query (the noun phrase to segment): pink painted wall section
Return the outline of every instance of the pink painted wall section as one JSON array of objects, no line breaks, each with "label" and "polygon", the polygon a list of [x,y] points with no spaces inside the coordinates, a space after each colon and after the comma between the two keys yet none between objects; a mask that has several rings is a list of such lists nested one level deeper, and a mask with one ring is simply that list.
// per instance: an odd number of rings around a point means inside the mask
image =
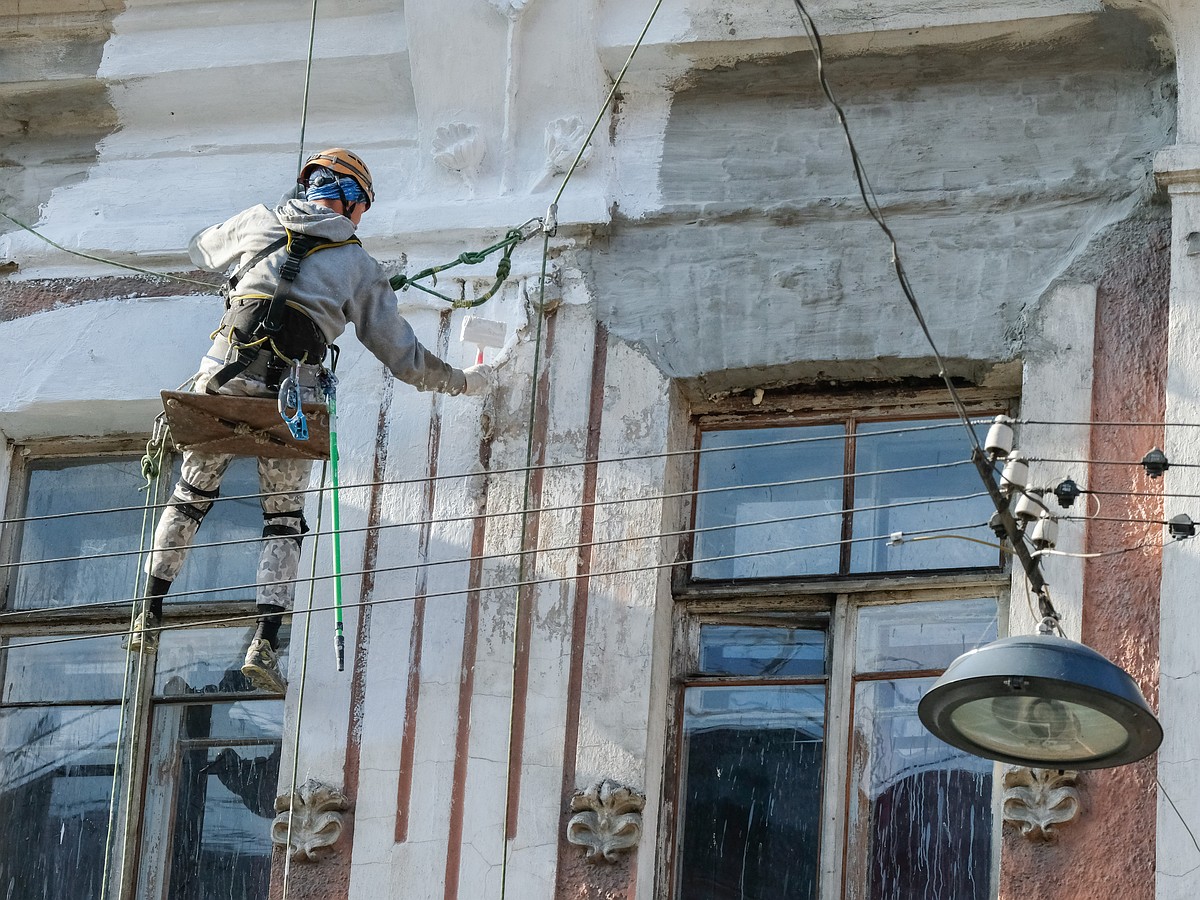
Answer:
[{"label": "pink painted wall section", "polygon": [[[1087,561],[1084,573],[1082,640],[1135,677],[1152,708],[1156,709],[1159,668],[1159,607],[1162,535],[1161,481],[1150,479],[1139,465],[1097,465],[1101,461],[1138,461],[1153,447],[1163,445],[1163,427],[1151,424],[1141,426],[1095,425],[1089,458],[1094,461],[1084,474],[1088,490],[1115,492],[1102,495],[1101,519],[1087,523],[1087,552],[1146,547]],[[1079,821],[1062,829],[1056,843],[1030,844],[1015,828],[1005,828],[1001,863],[1000,900],[1095,900],[1099,898],[1154,900],[1156,813],[1154,756],[1135,765],[1086,773],[1082,776],[1083,812]],[[1164,422],[1169,272],[1169,223],[1154,218],[1120,226],[1122,235],[1098,285],[1092,420],[1096,422]]]}]

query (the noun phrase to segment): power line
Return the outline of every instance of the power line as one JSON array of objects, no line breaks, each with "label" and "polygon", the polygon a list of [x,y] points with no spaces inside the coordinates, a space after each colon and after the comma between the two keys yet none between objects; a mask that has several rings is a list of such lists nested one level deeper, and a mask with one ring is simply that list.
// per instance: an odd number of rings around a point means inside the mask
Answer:
[{"label": "power line", "polygon": [[[968,463],[964,461],[930,464],[924,466],[869,471],[861,473],[832,475],[744,485],[725,485],[652,495],[642,495],[526,509],[519,509],[372,525],[340,530],[345,534],[389,528],[427,525],[517,516],[527,513],[566,512],[623,504],[681,499],[746,490],[757,490],[806,485],[843,480],[852,477],[863,478],[958,467]],[[17,569],[40,564],[58,564],[135,555],[145,551],[139,550],[133,551],[115,551],[77,556],[13,561],[0,564],[0,569]],[[191,544],[190,549],[230,546],[241,544],[259,543],[261,536]],[[939,497],[916,501],[896,502],[896,506],[939,502]],[[848,510],[821,512],[819,515],[843,515]],[[885,504],[874,509],[884,509],[890,506]]]},{"label": "power line", "polygon": [[[721,531],[803,521],[862,512],[869,512],[924,505],[937,502],[961,502],[987,496],[982,492],[963,496],[915,500],[880,505],[811,513],[746,522],[691,528],[643,535],[595,540],[551,547],[539,547],[537,553],[552,553],[589,549],[594,547],[706,534]],[[375,572],[391,572],[503,559],[519,556],[519,551],[404,564],[388,567],[341,573],[352,576]],[[113,607],[136,601],[141,598],[123,598],[79,604],[4,611],[0,613],[0,623],[9,618],[28,617],[31,613],[81,611]],[[174,592],[172,598],[238,591],[253,591],[258,583],[239,584]],[[297,585],[308,583],[311,579],[296,578],[272,583]],[[357,531],[383,530],[400,526],[392,525],[378,525],[352,530]],[[333,534],[326,531],[313,533],[316,538]],[[483,518],[477,515],[461,518],[468,521]],[[429,520],[418,524],[438,524],[441,520]],[[708,559],[695,559],[691,562],[704,562]],[[239,540],[227,543],[243,543]]]},{"label": "power line", "polygon": [[[395,486],[423,485],[430,482],[487,477],[618,463],[682,457],[696,457],[710,454],[848,440],[851,435],[839,434],[792,438],[726,446],[695,448],[583,460],[520,466],[418,477],[340,484],[340,490],[345,490]],[[126,506],[64,512],[32,516],[0,518],[0,526],[12,524],[84,516],[143,511],[145,505]],[[870,437],[922,432],[960,426],[958,419],[931,424],[870,431]],[[217,503],[261,499],[265,494],[261,492],[216,497],[210,502]],[[318,487],[301,488],[293,493],[306,494],[318,493],[322,489]],[[151,509],[163,509],[173,504],[170,500],[151,505]],[[854,436],[861,441],[863,435]]]},{"label": "power line", "polygon": [[[885,534],[737,553],[706,557],[702,562],[721,562],[844,546],[850,544],[891,540],[892,534]],[[562,575],[533,579],[525,579],[477,587],[461,587],[456,589],[422,594],[425,599],[451,597],[473,592],[491,592],[560,583],[566,581],[576,581],[582,576],[577,571]],[[147,633],[235,624],[258,620],[260,613],[255,613],[147,628]],[[61,637],[24,641],[14,648],[21,649],[85,640],[126,636],[128,630],[68,635]],[[602,578],[675,568],[684,562],[660,562],[588,573],[583,578]],[[968,531],[985,527],[986,523],[977,522],[905,533],[911,535],[927,535]],[[417,600],[414,595],[370,600],[344,604],[348,609]],[[334,605],[327,605],[304,611],[292,610],[286,614],[292,617],[336,610]],[[372,572],[387,572],[408,567],[373,567]],[[334,575],[316,576],[317,581],[330,580]],[[356,575],[365,574],[367,569],[343,574]],[[114,601],[113,605],[135,601]],[[520,554],[513,553],[504,555],[509,558]],[[829,577],[835,577],[840,573],[829,573]],[[458,561],[469,562],[471,558]],[[9,651],[6,646],[1,652]]]}]

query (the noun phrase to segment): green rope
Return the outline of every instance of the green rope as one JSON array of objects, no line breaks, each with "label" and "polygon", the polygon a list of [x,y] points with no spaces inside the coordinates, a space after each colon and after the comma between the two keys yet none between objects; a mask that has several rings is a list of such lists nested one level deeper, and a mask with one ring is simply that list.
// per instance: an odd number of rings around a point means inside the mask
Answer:
[{"label": "green rope", "polygon": [[[452,261],[425,269],[411,277],[401,274],[392,277],[389,282],[394,291],[401,291],[412,287],[450,303],[453,309],[463,309],[477,307],[494,297],[511,273],[511,256],[516,246],[542,230],[542,220],[535,218],[516,228],[510,229],[502,240],[480,251],[462,253]],[[501,250],[505,251],[497,265],[495,281],[490,289],[482,295],[471,300],[456,299],[417,282],[430,278],[437,284],[437,274],[460,265],[474,266],[482,264],[490,255]]]}]

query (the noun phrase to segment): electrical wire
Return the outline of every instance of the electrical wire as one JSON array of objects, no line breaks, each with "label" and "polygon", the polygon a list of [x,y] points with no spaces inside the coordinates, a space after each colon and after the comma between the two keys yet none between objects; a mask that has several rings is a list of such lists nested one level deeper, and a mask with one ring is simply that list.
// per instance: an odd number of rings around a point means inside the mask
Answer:
[{"label": "electrical wire", "polygon": [[916,296],[910,284],[902,262],[898,242],[887,223],[870,181],[854,140],[844,110],[834,94],[826,76],[823,44],[815,22],[801,0],[793,0],[813,52],[818,81],[823,93],[834,110],[848,146],[856,182],[866,210],[886,237],[890,245],[893,270],[900,288],[912,311],[938,366],[938,375],[943,381],[960,419],[965,426],[972,449],[978,452],[981,448],[965,406],[945,367],[944,360],[928,326]]},{"label": "electrical wire", "polygon": [[[848,477],[873,477],[955,467],[968,464],[960,462],[930,464],[926,467],[912,467],[847,474],[741,485],[723,485],[655,495],[642,495],[526,509],[519,509],[380,524],[341,529],[341,533],[353,533],[394,528],[419,526],[517,516],[533,513],[581,511],[585,509],[633,503],[684,499],[744,490],[757,490],[817,484],[832,481],[844,480]],[[141,551],[118,550],[77,556],[42,558],[31,560],[16,560],[0,564],[0,569],[20,569],[34,565],[58,564],[116,558],[132,555]],[[257,536],[195,543],[188,549],[215,548],[258,543],[262,538]],[[952,498],[929,498],[921,501],[898,501],[895,506],[904,506],[922,502],[930,503]],[[819,515],[844,514],[847,510],[823,512]],[[890,507],[886,504],[875,508],[885,509]]]},{"label": "electrical wire", "polygon": [[[595,547],[707,534],[719,531],[803,521],[862,512],[873,512],[904,507],[927,505],[932,502],[961,502],[986,496],[985,492],[954,497],[915,500],[879,505],[803,514],[747,522],[708,526],[642,535],[594,540],[538,549],[538,553],[545,554],[590,549]],[[369,572],[396,572],[431,567],[493,561],[512,558],[516,553],[499,553],[446,559],[343,572],[347,576],[365,575]],[[136,597],[43,608],[14,610],[0,612],[0,623],[13,618],[27,618],[32,614],[43,611],[56,613],[77,612],[110,608],[138,601]],[[257,586],[256,582],[179,591],[171,595],[174,599],[235,591],[253,591]],[[301,577],[289,580],[275,581],[279,585],[299,585],[311,582]],[[379,530],[395,526],[370,526],[367,530]],[[316,580],[330,580],[333,576],[318,576]],[[468,515],[464,520],[479,519]],[[425,524],[437,524],[432,520]],[[318,532],[327,535],[332,532]]]},{"label": "electrical wire", "polygon": [[[674,568],[687,563],[674,561],[644,564],[588,573],[584,577],[577,572],[541,578],[532,578],[481,586],[477,589],[480,593],[503,591],[575,581],[581,577],[602,578],[636,574]],[[891,534],[882,534],[728,554],[707,557],[698,561],[708,563],[723,562],[889,540]],[[147,634],[196,628],[223,626],[256,621],[261,613],[256,612],[173,624],[162,624],[145,630]],[[127,630],[90,632],[43,639],[25,640],[11,648],[6,646],[0,652],[6,652],[87,640],[126,636]],[[984,527],[987,523],[975,522],[911,532],[916,535],[969,531]],[[361,608],[416,600],[415,595],[366,600],[348,604],[346,608]],[[426,599],[463,596],[469,589],[461,587],[456,589],[423,594]],[[305,611],[293,610],[284,614],[293,618],[317,612],[328,612],[336,609],[332,604]],[[374,573],[392,571],[388,566],[371,569]],[[316,580],[330,580],[333,575],[318,576]],[[343,574],[364,574],[363,571]],[[836,577],[838,573],[830,573],[830,577]]]},{"label": "electrical wire", "polygon": [[1093,421],[1066,421],[1014,418],[1013,424],[1044,426],[1061,426],[1068,427],[1072,426],[1135,427],[1155,428],[1176,427],[1200,427],[1200,423],[1167,421],[1157,422],[1097,420]]},{"label": "electrical wire", "polygon": [[[791,446],[833,441],[845,441],[851,436],[844,434],[804,437],[726,446],[697,448],[591,459],[442,474],[432,476],[391,479],[339,485],[341,490],[370,489],[380,487],[422,485],[431,482],[547,471],[596,465],[688,457],[697,457],[717,453]],[[140,512],[144,507],[140,505],[79,510],[41,515],[0,518],[0,526],[83,516],[135,512]],[[961,422],[955,419],[928,425],[871,431],[870,437],[913,433],[961,426]],[[213,503],[259,500],[265,495],[261,492],[215,497]],[[297,489],[296,494],[314,494],[321,490],[317,487]],[[151,506],[152,509],[162,509],[171,505],[173,501],[168,500]],[[883,470],[872,474],[892,474],[901,470]],[[862,434],[854,436],[859,440],[863,438]]]},{"label": "electrical wire", "polygon": [[[1026,458],[1028,462],[1042,462],[1075,465],[1135,466],[1141,467],[1145,464],[1140,460],[1104,460],[1082,459],[1067,459],[1031,456]],[[1200,463],[1189,463],[1170,461],[1169,468],[1200,468]]]}]

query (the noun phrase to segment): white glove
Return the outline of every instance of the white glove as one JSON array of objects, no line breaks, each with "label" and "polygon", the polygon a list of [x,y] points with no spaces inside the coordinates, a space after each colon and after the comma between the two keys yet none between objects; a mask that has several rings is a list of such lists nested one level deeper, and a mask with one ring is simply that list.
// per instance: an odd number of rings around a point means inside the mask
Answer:
[{"label": "white glove", "polygon": [[483,395],[490,391],[495,381],[494,367],[484,364],[477,364],[466,368],[463,372],[465,379],[465,386],[462,393],[466,395]]}]

